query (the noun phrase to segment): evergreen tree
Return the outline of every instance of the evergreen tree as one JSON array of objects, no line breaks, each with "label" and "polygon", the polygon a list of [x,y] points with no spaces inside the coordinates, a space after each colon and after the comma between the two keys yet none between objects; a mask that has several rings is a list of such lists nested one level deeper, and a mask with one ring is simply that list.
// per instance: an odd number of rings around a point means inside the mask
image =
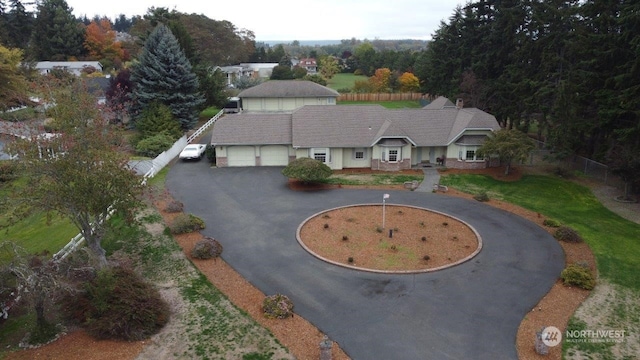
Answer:
[{"label": "evergreen tree", "polygon": [[197,123],[199,106],[204,102],[203,96],[198,92],[199,84],[197,77],[192,71],[192,67],[180,47],[178,41],[167,26],[160,24],[153,31],[146,40],[144,49],[137,64],[132,69],[131,78],[135,85],[133,93],[133,115],[134,119],[152,102],[156,101],[169,107],[175,117],[180,123],[184,131],[191,128]]},{"label": "evergreen tree", "polygon": [[7,25],[8,18],[7,9],[7,5],[5,0],[0,0],[0,43],[3,44],[8,44],[8,23]]},{"label": "evergreen tree", "polygon": [[77,21],[70,8],[65,0],[43,0],[38,6],[31,39],[30,58],[37,61],[52,60],[65,60],[80,57],[84,52],[84,30],[81,23]]},{"label": "evergreen tree", "polygon": [[33,13],[27,11],[21,0],[10,0],[10,5],[11,9],[7,15],[7,25],[8,35],[7,44],[11,47],[15,47],[23,49],[26,49],[28,45],[33,27],[34,19]]}]

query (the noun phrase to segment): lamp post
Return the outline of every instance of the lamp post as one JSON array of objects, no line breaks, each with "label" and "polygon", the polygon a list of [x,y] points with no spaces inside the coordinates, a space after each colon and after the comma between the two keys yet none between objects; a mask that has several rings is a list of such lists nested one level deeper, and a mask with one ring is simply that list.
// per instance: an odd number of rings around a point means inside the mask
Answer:
[{"label": "lamp post", "polygon": [[388,194],[384,194],[383,197],[383,203],[382,210],[383,208],[382,217],[382,227],[384,230],[385,226],[385,205],[386,199],[387,199],[391,196]]}]

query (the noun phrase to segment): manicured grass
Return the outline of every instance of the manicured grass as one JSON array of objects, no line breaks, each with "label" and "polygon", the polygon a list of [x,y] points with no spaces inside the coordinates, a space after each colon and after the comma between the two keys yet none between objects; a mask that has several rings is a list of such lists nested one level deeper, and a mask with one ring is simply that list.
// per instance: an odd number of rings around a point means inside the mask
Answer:
[{"label": "manicured grass", "polygon": [[323,181],[323,183],[337,185],[403,185],[405,182],[414,181],[422,182],[424,175],[416,175],[396,174],[390,173],[388,174],[369,174],[365,175],[359,174],[354,174],[357,178],[350,178],[348,174],[335,174]]},{"label": "manicured grass", "polygon": [[37,213],[23,219],[17,223],[4,229],[0,230],[2,239],[14,242],[29,253],[40,253],[44,251],[54,254],[64,247],[79,231],[68,219],[57,216],[54,217],[48,222],[45,214]]},{"label": "manicured grass", "polygon": [[482,190],[486,191],[490,197],[502,199],[539,213],[576,229],[592,249],[597,260],[599,274],[614,283],[636,290],[640,290],[640,278],[637,274],[640,267],[640,225],[627,220],[610,211],[601,204],[588,188],[569,181],[550,176],[524,176],[521,180],[514,182],[501,182],[487,176],[464,174],[444,174],[440,184],[451,186],[463,191],[475,194]]},{"label": "manicured grass", "polygon": [[356,81],[362,81],[367,80],[367,77],[363,75],[355,75],[352,73],[340,73],[335,75],[330,79],[328,81],[328,87],[335,90],[351,89],[354,85]]},{"label": "manicured grass", "polygon": [[373,105],[375,104],[380,105],[388,109],[392,109],[415,108],[421,108],[422,106],[419,101],[415,100],[401,100],[397,101],[382,101],[378,102],[356,101],[340,101],[338,105]]},{"label": "manicured grass", "polygon": [[[39,212],[34,213],[24,218],[13,224],[4,227],[9,220],[10,210],[5,210],[5,213],[0,213],[0,225],[4,225],[0,230],[0,239],[14,242],[29,253],[41,253],[46,251],[52,254],[57,252],[73,238],[80,231],[66,218],[54,215],[48,220],[46,214]],[[0,187],[0,197],[5,198],[9,196],[9,192],[16,191],[7,183]],[[20,180],[16,180],[12,183],[20,187],[24,182]]]},{"label": "manicured grass", "polygon": [[217,114],[221,109],[214,107],[209,107],[205,109],[199,114],[199,118],[203,120],[207,121]]}]

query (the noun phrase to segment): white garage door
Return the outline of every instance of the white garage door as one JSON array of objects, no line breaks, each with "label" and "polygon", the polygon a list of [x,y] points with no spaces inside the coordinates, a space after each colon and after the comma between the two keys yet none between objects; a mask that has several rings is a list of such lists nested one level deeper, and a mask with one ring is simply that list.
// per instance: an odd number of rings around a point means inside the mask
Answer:
[{"label": "white garage door", "polygon": [[270,145],[261,147],[260,157],[262,166],[284,166],[288,165],[288,147],[280,145]]},{"label": "white garage door", "polygon": [[252,146],[229,146],[227,149],[228,165],[229,167],[236,166],[234,167],[247,166],[256,166],[255,157],[255,148]]}]

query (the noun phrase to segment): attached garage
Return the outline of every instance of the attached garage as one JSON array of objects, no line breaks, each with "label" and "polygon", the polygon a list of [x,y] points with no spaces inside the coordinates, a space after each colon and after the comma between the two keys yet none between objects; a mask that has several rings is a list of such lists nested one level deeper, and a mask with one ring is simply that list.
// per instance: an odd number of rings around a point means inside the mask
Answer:
[{"label": "attached garage", "polygon": [[256,161],[255,146],[228,146],[227,149],[227,160],[228,164],[227,166],[231,167],[254,166],[256,165]]},{"label": "attached garage", "polygon": [[260,166],[284,166],[288,165],[289,157],[289,151],[288,146],[280,145],[268,145],[260,147]]}]

